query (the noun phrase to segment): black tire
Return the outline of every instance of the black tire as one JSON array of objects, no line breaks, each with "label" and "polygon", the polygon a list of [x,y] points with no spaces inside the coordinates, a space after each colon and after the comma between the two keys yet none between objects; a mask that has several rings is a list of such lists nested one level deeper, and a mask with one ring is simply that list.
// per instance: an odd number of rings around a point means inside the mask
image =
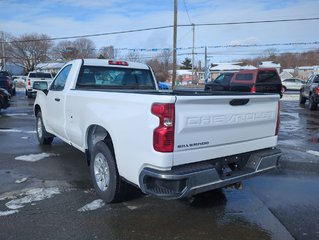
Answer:
[{"label": "black tire", "polygon": [[299,103],[301,104],[305,104],[305,103],[307,99],[303,96],[301,91],[300,90]]},{"label": "black tire", "polygon": [[47,132],[43,123],[42,114],[41,112],[38,112],[36,116],[36,128],[37,136],[38,140],[41,145],[47,145],[51,144],[54,138],[55,137],[51,134],[50,134]]},{"label": "black tire", "polygon": [[94,147],[90,163],[90,169],[92,181],[98,196],[102,199],[107,203],[112,203],[121,201],[123,197],[123,188],[125,184],[120,178],[117,168],[115,160],[113,154],[107,145],[103,141],[99,141]]},{"label": "black tire", "polygon": [[313,111],[317,109],[317,104],[314,100],[312,96],[310,94],[309,99],[309,105],[308,106],[309,110]]}]

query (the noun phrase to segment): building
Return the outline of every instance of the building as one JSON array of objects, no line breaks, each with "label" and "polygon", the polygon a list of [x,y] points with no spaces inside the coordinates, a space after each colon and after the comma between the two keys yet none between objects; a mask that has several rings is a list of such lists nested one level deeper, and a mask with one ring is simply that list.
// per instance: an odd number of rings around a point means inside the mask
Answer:
[{"label": "building", "polygon": [[281,67],[280,63],[279,63],[272,61],[264,61],[260,63],[258,67],[261,68],[276,68],[276,69],[278,73],[279,74],[281,70]]},{"label": "building", "polygon": [[299,67],[296,67],[295,71],[296,71],[298,77],[305,80],[309,78],[309,76],[315,72],[316,71],[318,71],[318,66],[303,66]]},{"label": "building", "polygon": [[[193,78],[192,74],[192,70],[186,69],[178,69],[180,70],[176,70],[176,85],[183,85],[192,84]],[[172,70],[169,71],[170,76],[172,76]],[[195,71],[194,74],[195,75]],[[195,76],[194,77],[195,80]],[[170,80],[171,82],[171,79]]]},{"label": "building", "polygon": [[236,72],[242,70],[248,70],[255,69],[257,68],[251,65],[242,66],[238,64],[242,64],[240,62],[236,62],[234,63],[220,63],[217,65],[210,68],[211,78],[212,79],[216,79],[221,73],[230,72]]},{"label": "building", "polygon": [[55,76],[60,69],[65,65],[65,62],[50,62],[46,63],[40,63],[36,65],[35,70],[38,71],[48,72]]},{"label": "building", "polygon": [[282,80],[290,78],[294,77],[293,76],[290,72],[284,71],[279,74],[279,75],[281,79]]}]

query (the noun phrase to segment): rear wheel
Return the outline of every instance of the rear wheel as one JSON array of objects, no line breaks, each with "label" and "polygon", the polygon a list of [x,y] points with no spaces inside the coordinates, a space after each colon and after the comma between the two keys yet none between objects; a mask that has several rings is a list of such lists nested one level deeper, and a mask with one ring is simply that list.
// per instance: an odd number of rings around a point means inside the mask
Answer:
[{"label": "rear wheel", "polygon": [[117,202],[121,200],[123,189],[124,184],[120,178],[117,168],[115,160],[113,154],[105,143],[104,141],[99,141],[94,147],[92,156],[90,164],[90,168],[91,176],[94,186],[98,196],[100,197],[107,203]]},{"label": "rear wheel", "polygon": [[306,100],[307,99],[303,96],[301,91],[300,90],[299,103],[301,104],[305,104]]},{"label": "rear wheel", "polygon": [[37,136],[38,140],[41,145],[47,145],[51,144],[54,138],[54,136],[53,136],[47,132],[43,123],[42,114],[41,112],[38,112],[36,118],[36,128]]},{"label": "rear wheel", "polygon": [[310,95],[309,100],[309,105],[308,106],[309,110],[313,111],[317,109],[317,104],[314,100],[312,96],[313,95]]}]

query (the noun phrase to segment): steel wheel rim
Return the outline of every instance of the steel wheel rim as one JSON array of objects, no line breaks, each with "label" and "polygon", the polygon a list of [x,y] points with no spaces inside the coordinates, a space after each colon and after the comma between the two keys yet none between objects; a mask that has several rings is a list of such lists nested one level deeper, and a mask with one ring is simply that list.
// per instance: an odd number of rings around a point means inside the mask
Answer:
[{"label": "steel wheel rim", "polygon": [[103,191],[107,190],[108,186],[109,186],[110,178],[109,166],[104,155],[101,153],[97,153],[94,159],[94,174],[97,186],[98,186],[101,191]]},{"label": "steel wheel rim", "polygon": [[42,123],[41,118],[38,118],[37,123],[37,129],[38,137],[41,138],[43,133],[42,132]]}]

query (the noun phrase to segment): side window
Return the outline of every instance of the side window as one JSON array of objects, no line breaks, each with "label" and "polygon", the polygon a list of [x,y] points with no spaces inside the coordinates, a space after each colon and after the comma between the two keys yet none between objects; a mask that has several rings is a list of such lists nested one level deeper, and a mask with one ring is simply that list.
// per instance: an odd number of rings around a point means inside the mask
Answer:
[{"label": "side window", "polygon": [[219,76],[215,79],[215,83],[222,83],[225,75],[221,75]]},{"label": "side window", "polygon": [[315,75],[314,77],[314,81],[312,82],[316,83],[319,83],[319,75]]},{"label": "side window", "polygon": [[51,83],[50,90],[57,91],[61,91],[63,90],[72,65],[69,65],[65,67],[64,68],[57,76],[52,84]]}]

